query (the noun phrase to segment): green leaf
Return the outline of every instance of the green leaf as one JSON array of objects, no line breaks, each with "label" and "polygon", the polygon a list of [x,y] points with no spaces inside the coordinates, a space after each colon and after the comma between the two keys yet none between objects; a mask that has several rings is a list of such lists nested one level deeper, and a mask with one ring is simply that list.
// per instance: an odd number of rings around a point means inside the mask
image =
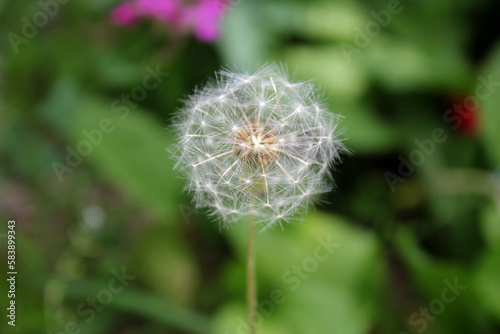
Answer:
[{"label": "green leaf", "polygon": [[374,110],[370,106],[359,103],[345,103],[332,101],[332,111],[340,114],[344,117],[341,122],[341,128],[345,131],[346,143],[347,147],[351,149],[356,153],[377,153],[386,152],[395,147],[398,143],[398,133],[396,129],[378,117]]},{"label": "green leaf", "polygon": [[499,206],[495,206],[490,204],[484,208],[481,227],[482,227],[483,235],[486,241],[491,249],[500,248],[500,217]]},{"label": "green leaf", "polygon": [[[484,311],[478,306],[479,302],[475,289],[477,285],[477,281],[472,273],[463,266],[457,263],[435,259],[420,249],[414,236],[408,230],[402,229],[397,232],[395,240],[398,255],[405,265],[411,279],[409,283],[417,287],[418,295],[414,295],[414,302],[405,321],[408,327],[420,332],[426,329],[433,332],[446,334],[478,332],[490,332],[489,324],[484,321]],[[426,308],[432,317],[433,321],[425,321],[420,313],[421,308]],[[467,319],[466,324],[459,319]],[[474,312],[471,311],[471,305],[474,305]]]},{"label": "green leaf", "polygon": [[[285,226],[285,232],[279,228],[257,235],[257,270],[259,277],[259,298],[265,326],[267,322],[284,324],[288,333],[366,333],[376,321],[382,283],[383,267],[379,244],[375,235],[362,230],[340,217],[323,214],[309,214],[300,225]],[[243,223],[228,232],[233,243],[244,262],[245,236],[245,224]],[[277,289],[283,292],[282,301],[273,302],[273,291]],[[272,307],[274,311],[266,313],[265,309]],[[318,310],[328,310],[328,312],[318,312]],[[243,282],[241,287],[243,295],[244,287]]]},{"label": "green leaf", "polygon": [[[149,208],[160,217],[171,223],[179,216],[178,203],[181,191],[182,183],[175,175],[173,168],[174,164],[165,149],[174,143],[168,133],[155,121],[141,110],[133,109],[127,114],[114,114],[110,103],[97,100],[88,100],[82,105],[78,106],[78,112],[75,118],[71,141],[75,148],[85,142],[89,142],[88,133],[93,133],[95,140],[99,142],[97,133],[102,133],[102,141],[97,145],[92,145],[92,151],[85,160],[94,165],[97,171],[124,190],[128,194],[144,206]],[[108,133],[98,130],[103,128],[109,129]]]},{"label": "green leaf", "polygon": [[320,40],[338,40],[351,41],[354,37],[354,28],[363,26],[369,19],[364,16],[362,8],[355,2],[320,2],[313,5],[306,6],[303,10],[303,15],[299,33],[308,37]]},{"label": "green leaf", "polygon": [[368,78],[364,69],[353,63],[349,63],[341,52],[340,48],[332,46],[294,46],[286,48],[281,57],[289,66],[292,70],[297,68],[301,78],[309,79],[314,78],[333,98],[348,99],[360,98],[368,89]]},{"label": "green leaf", "polygon": [[[489,158],[493,164],[500,167],[500,151],[498,148],[498,143],[500,143],[500,131],[498,131],[498,127],[500,124],[500,114],[499,110],[500,106],[500,88],[498,85],[489,88],[494,90],[481,101],[481,111],[482,123],[481,121],[482,138],[483,144],[489,154]],[[481,75],[487,82],[489,77],[496,83],[500,82],[500,44],[496,44],[498,45],[493,49],[485,66],[481,72]]]},{"label": "green leaf", "polygon": [[[199,334],[204,334],[208,333],[208,322],[206,318],[200,315],[178,306],[165,299],[160,298],[141,291],[137,290],[130,286],[125,286],[121,292],[113,295],[113,298],[108,307],[128,312],[132,314],[139,315],[164,324],[174,329],[181,330],[186,333]],[[109,281],[86,280],[81,282],[74,282],[69,285],[68,292],[68,296],[73,299],[84,300],[88,297],[97,295],[98,292],[109,285]]]},{"label": "green leaf", "polygon": [[224,20],[224,34],[217,46],[224,60],[227,64],[239,66],[246,68],[253,68],[263,59],[269,42],[269,38],[261,22],[254,19],[258,16],[258,9],[253,6],[251,2],[245,1],[239,1],[235,5],[237,9],[230,12]]},{"label": "green leaf", "polygon": [[[167,130],[143,110],[126,106],[124,102],[107,101],[86,95],[72,80],[61,79],[53,88],[47,100],[41,105],[42,118],[57,130],[69,145],[70,149],[76,151],[83,161],[75,166],[69,166],[66,160],[70,154],[67,145],[64,149],[64,159],[58,162],[71,167],[72,171],[84,167],[80,164],[91,165],[100,176],[111,182],[144,207],[150,210],[158,218],[170,223],[178,219],[180,215],[178,208],[182,186],[182,182],[173,170],[174,163],[165,149],[174,143]],[[66,173],[62,177],[63,181],[71,173]]]},{"label": "green leaf", "polygon": [[441,43],[435,42],[424,45],[405,40],[404,37],[398,38],[390,38],[378,37],[373,40],[372,44],[365,49],[361,49],[360,61],[372,75],[391,91],[395,92],[408,91],[416,89],[432,89],[445,91],[456,90],[460,91],[469,88],[462,83],[470,81],[470,74],[468,65],[457,49]]},{"label": "green leaf", "polygon": [[475,276],[476,281],[475,283],[475,287],[483,306],[495,315],[498,320],[500,320],[500,265],[499,267],[500,259],[500,249],[498,246],[496,249],[491,251],[485,255],[483,259],[480,263]]}]

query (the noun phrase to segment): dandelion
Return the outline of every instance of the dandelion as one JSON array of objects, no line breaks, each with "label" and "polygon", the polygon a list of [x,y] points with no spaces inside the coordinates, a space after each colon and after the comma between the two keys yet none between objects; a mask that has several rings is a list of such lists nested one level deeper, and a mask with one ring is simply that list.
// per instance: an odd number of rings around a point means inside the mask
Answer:
[{"label": "dandelion", "polygon": [[340,154],[345,151],[338,127],[339,116],[332,113],[323,105],[321,95],[311,82],[291,82],[283,68],[272,64],[263,67],[255,73],[236,73],[226,70],[218,72],[216,78],[190,96],[184,108],[178,113],[174,123],[177,139],[174,151],[177,162],[176,168],[183,170],[188,180],[187,188],[194,196],[194,201],[198,207],[208,208],[210,214],[227,226],[245,219],[249,227],[248,254],[248,298],[250,328],[255,329],[255,282],[253,233],[254,225],[261,224],[263,230],[288,222],[298,215],[303,214],[319,195],[332,189],[331,167],[340,160]]},{"label": "dandelion", "polygon": [[216,80],[205,86],[188,99],[185,106],[178,114],[175,124],[177,136],[177,167],[185,172],[189,181],[187,188],[192,192],[198,207],[205,207],[226,226],[251,216],[255,223],[263,224],[263,230],[290,221],[294,215],[303,213],[320,194],[331,190],[331,168],[340,158],[339,154],[346,150],[339,136],[338,123],[339,117],[322,106],[321,96],[310,82],[291,82],[284,71],[275,65],[267,65],[253,74],[239,74],[224,70],[219,72]]}]

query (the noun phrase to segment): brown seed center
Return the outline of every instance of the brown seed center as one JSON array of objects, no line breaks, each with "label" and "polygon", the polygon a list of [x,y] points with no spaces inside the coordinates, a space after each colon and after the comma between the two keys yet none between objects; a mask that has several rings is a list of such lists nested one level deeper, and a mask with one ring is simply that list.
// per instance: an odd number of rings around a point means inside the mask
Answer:
[{"label": "brown seed center", "polygon": [[277,160],[278,156],[276,153],[278,149],[277,140],[273,129],[267,131],[267,125],[259,126],[256,124],[251,124],[253,125],[238,130],[234,136],[233,143],[234,146],[233,155],[238,155],[240,160],[246,163],[253,164],[268,165],[273,160]]}]

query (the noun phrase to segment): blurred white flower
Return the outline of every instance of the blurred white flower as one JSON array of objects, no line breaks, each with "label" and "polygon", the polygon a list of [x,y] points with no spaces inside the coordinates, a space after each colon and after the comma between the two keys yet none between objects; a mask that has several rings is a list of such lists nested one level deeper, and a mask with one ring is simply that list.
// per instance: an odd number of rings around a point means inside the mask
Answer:
[{"label": "blurred white flower", "polygon": [[90,205],[92,206],[85,207],[83,211],[83,221],[86,227],[97,230],[101,228],[104,224],[106,216],[104,211],[100,206],[94,205]]},{"label": "blurred white flower", "polygon": [[320,94],[310,82],[290,82],[284,70],[273,64],[265,66],[253,74],[245,73],[235,73],[225,70],[220,71],[214,81],[210,82],[190,96],[184,108],[180,110],[174,122],[177,138],[174,154],[177,160],[176,168],[182,169],[189,180],[187,189],[193,193],[197,207],[207,207],[212,215],[220,219],[225,226],[239,220],[253,216],[253,221],[265,224],[264,229],[289,221],[296,213],[303,213],[318,195],[331,189],[330,167],[341,159],[339,154],[345,150],[337,125],[339,117],[322,106]]}]

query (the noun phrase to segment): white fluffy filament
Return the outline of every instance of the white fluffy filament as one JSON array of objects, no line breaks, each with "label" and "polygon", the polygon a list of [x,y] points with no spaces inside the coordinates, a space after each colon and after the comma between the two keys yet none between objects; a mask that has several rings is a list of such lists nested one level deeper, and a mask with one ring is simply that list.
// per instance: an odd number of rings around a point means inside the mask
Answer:
[{"label": "white fluffy filament", "polygon": [[253,215],[255,222],[265,224],[264,229],[289,221],[296,213],[303,213],[318,195],[331,190],[330,167],[341,159],[339,154],[345,150],[337,126],[339,117],[322,106],[317,91],[310,82],[290,82],[284,70],[275,65],[267,65],[253,74],[245,73],[241,74],[223,70],[218,73],[217,80],[209,83],[190,97],[174,122],[177,136],[175,155],[178,161],[177,168],[182,168],[190,181],[186,189],[194,193],[194,200],[198,207],[208,207],[211,213],[226,225]]}]

